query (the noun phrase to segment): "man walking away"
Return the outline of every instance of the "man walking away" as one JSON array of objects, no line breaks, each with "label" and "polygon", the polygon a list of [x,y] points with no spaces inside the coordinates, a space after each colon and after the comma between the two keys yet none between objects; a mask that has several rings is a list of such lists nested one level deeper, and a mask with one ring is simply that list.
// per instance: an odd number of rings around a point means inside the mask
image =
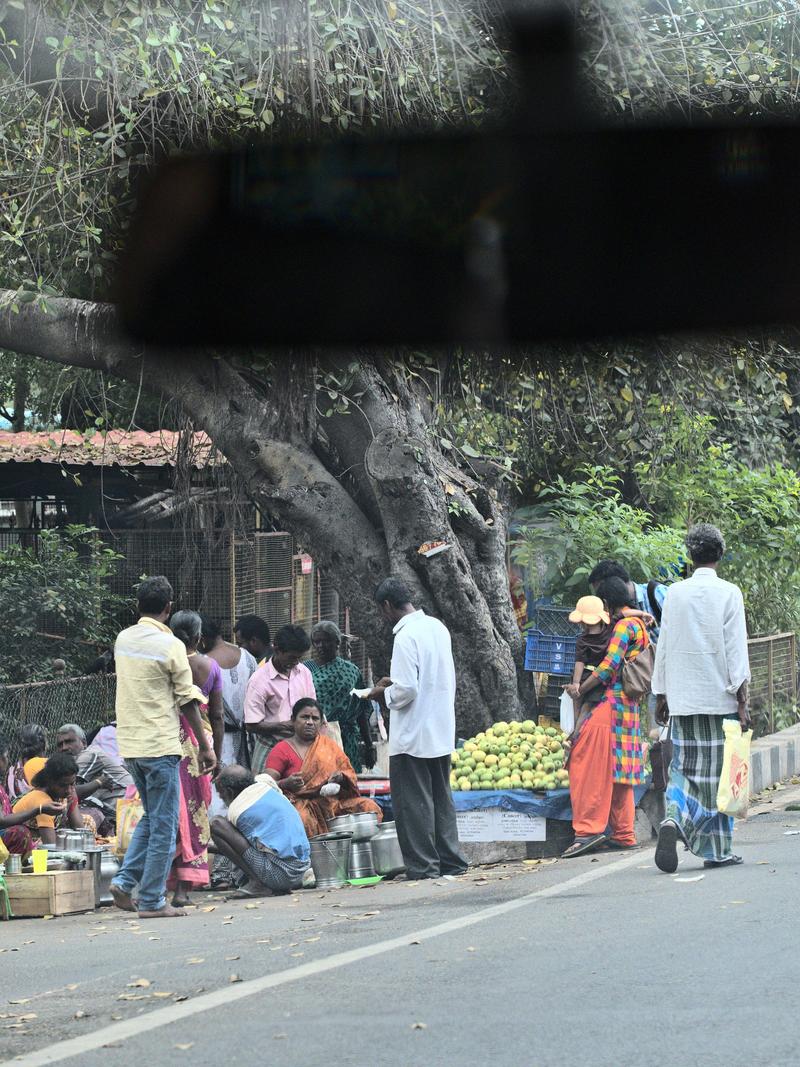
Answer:
[{"label": "man walking away", "polygon": [[[179,808],[179,767],[181,756],[179,713],[183,713],[198,741],[200,773],[213,773],[217,761],[203,729],[185,645],[175,637],[165,623],[171,614],[173,593],[169,580],[161,576],[143,579],[137,590],[140,621],[119,634],[114,646],[117,680],[116,713],[119,749],[139,793],[144,813],[132,837],[122,867],[110,885],[115,904],[124,910],[137,910],[142,918],[172,917],[186,914],[166,903],[166,882],[176,848]],[[139,886],[137,906],[130,897],[137,882]]]},{"label": "man walking away", "polygon": [[655,858],[658,869],[670,874],[677,869],[677,838],[681,838],[692,853],[704,859],[706,868],[736,865],[743,861],[732,853],[733,818],[716,811],[716,796],[723,763],[725,718],[737,718],[745,731],[751,726],[747,705],[747,687],[750,677],[743,597],[738,587],[717,577],[716,569],[726,549],[721,531],[706,523],[689,529],[685,539],[695,570],[690,578],[669,587],[665,600],[651,688],[657,698],[656,719],[664,725],[670,718],[673,754],[666,797],[666,817],[660,827]]},{"label": "man walking away", "polygon": [[389,745],[391,795],[398,836],[409,880],[464,874],[468,864],[459,851],[456,815],[450,787],[450,761],[455,738],[455,674],[450,635],[445,625],[412,606],[408,589],[396,578],[386,578],[374,594],[385,618],[392,624],[395,637],[391,663],[391,678],[382,678],[368,696],[384,704],[390,713]]}]

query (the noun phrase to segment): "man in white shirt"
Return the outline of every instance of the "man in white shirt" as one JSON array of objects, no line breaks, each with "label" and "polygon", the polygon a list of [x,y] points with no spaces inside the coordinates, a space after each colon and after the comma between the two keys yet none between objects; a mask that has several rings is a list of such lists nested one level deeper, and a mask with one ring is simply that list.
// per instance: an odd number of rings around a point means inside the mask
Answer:
[{"label": "man in white shirt", "polygon": [[686,542],[694,568],[691,578],[670,586],[665,597],[651,688],[657,699],[656,720],[664,725],[670,718],[673,755],[666,797],[666,817],[660,828],[655,858],[658,869],[670,874],[677,869],[677,841],[680,837],[692,853],[704,859],[706,868],[736,865],[743,861],[732,852],[733,819],[716,810],[716,795],[723,762],[724,738],[723,719],[737,718],[744,732],[752,726],[747,708],[747,687],[750,677],[743,597],[738,587],[717,577],[716,569],[726,549],[721,531],[708,524],[698,524],[687,531]]},{"label": "man in white shirt", "polygon": [[408,589],[396,578],[386,578],[374,595],[395,635],[391,664],[391,678],[383,678],[368,696],[384,704],[390,713],[389,744],[391,795],[397,833],[409,880],[464,874],[468,864],[459,851],[456,815],[450,787],[450,760],[455,738],[455,674],[450,635],[446,627],[438,620],[413,607]]}]

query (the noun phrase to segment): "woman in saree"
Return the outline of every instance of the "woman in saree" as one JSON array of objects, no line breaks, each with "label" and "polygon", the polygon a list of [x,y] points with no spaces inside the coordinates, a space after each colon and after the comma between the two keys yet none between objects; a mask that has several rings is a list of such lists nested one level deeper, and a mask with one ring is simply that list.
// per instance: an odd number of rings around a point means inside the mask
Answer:
[{"label": "woman in saree", "polygon": [[[211,777],[200,773],[198,741],[186,719],[180,715],[180,739],[182,754],[179,770],[180,792],[177,849],[166,887],[173,892],[172,904],[175,908],[190,906],[189,890],[209,885],[208,845],[211,838],[208,808],[212,798]],[[171,617],[170,624],[172,632],[185,644],[194,683],[203,695],[199,698],[201,719],[207,734],[213,743],[218,766],[220,765],[224,732],[221,691],[222,685],[219,664],[197,651],[201,636],[201,616],[194,611],[178,611]]]},{"label": "woman in saree", "polygon": [[[267,756],[266,772],[274,778],[300,815],[309,839],[328,832],[327,822],[341,814],[372,813],[381,821],[383,813],[376,803],[359,795],[356,774],[346,755],[336,743],[322,734],[323,716],[317,700],[302,697],[292,708],[291,720],[295,736],[279,742]],[[327,785],[338,789],[325,790],[326,796],[320,793]]]},{"label": "woman in saree", "polygon": [[73,755],[66,752],[58,752],[47,760],[44,767],[33,777],[31,789],[14,803],[13,816],[28,815],[35,848],[40,840],[42,844],[55,844],[57,829],[70,829],[79,830],[87,828],[85,819],[80,813],[76,787],[78,767]]},{"label": "woman in saree", "polygon": [[[615,625],[603,660],[581,684],[567,687],[567,691],[580,702],[593,687],[605,686],[605,696],[597,706],[584,705],[572,736],[569,760],[569,777],[575,841],[562,855],[567,858],[581,855],[601,845],[618,850],[636,849],[634,786],[644,782],[644,755],[640,721],[640,706],[625,693],[622,686],[622,668],[624,661],[640,654],[650,643],[646,628],[641,619],[623,615],[623,610],[631,605],[627,583],[615,576],[603,582],[598,591]],[[611,835],[605,834],[610,824]]]},{"label": "woman in saree", "polygon": [[[339,722],[343,749],[355,771],[361,772],[364,761],[368,767],[375,766],[376,754],[370,733],[369,720],[372,709],[369,702],[352,695],[352,689],[365,689],[363,677],[357,665],[339,655],[342,635],[337,625],[329,621],[320,621],[311,630],[312,658],[305,662],[312,675],[317,699],[326,722]],[[364,744],[364,760],[362,759],[359,741]]]},{"label": "woman in saree", "polygon": [[34,838],[29,825],[39,814],[55,818],[63,815],[63,805],[54,803],[51,799],[39,805],[15,814],[7,791],[4,785],[9,768],[8,746],[4,738],[0,737],[0,841],[8,853],[27,857],[34,846]]},{"label": "woman in saree", "polygon": [[22,727],[19,737],[20,758],[7,770],[5,777],[6,792],[13,803],[32,788],[32,778],[44,767],[46,760],[45,756],[47,745],[46,729],[41,724],[29,723]]}]

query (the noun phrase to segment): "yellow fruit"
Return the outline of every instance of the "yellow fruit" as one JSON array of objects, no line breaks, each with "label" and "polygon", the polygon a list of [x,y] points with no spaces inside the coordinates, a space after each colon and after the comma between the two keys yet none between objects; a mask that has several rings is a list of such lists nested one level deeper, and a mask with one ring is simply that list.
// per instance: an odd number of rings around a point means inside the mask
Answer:
[{"label": "yellow fruit", "polygon": [[477,746],[474,742],[468,741],[463,745],[463,750],[468,753],[471,753],[476,750]]},{"label": "yellow fruit", "polygon": [[484,762],[487,754],[483,751],[478,749],[472,753],[472,758],[475,762],[479,764]]},{"label": "yellow fruit", "polygon": [[512,762],[510,758],[506,755],[499,759],[498,765],[502,768],[507,768],[511,766]]},{"label": "yellow fruit", "polygon": [[461,777],[458,782],[458,786],[459,790],[464,791],[468,791],[472,788],[470,780],[465,777]]},{"label": "yellow fruit", "polygon": [[535,731],[535,724],[533,720],[526,720],[521,723],[521,729],[526,733],[531,733]]},{"label": "yellow fruit", "polygon": [[485,758],[484,763],[487,767],[492,767],[498,764],[498,756],[494,754],[487,754]]},{"label": "yellow fruit", "polygon": [[451,789],[458,789],[458,780],[457,775],[451,774],[450,779],[450,785]]},{"label": "yellow fruit", "polygon": [[509,728],[508,723],[502,722],[498,722],[493,726],[493,730],[496,736],[501,736],[507,733]]}]

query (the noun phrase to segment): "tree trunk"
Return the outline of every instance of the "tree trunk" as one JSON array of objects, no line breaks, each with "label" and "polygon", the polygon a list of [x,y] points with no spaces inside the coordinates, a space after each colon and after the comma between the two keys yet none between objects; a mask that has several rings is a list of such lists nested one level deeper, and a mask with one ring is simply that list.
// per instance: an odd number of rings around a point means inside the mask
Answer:
[{"label": "tree trunk", "polygon": [[[497,493],[443,457],[430,430],[430,403],[398,358],[333,356],[314,369],[321,386],[332,372],[341,382],[357,367],[350,389],[359,399],[352,412],[319,419],[297,409],[298,395],[303,393],[302,370],[278,368],[268,389],[260,390],[228,360],[199,352],[144,352],[119,334],[113,307],[66,299],[49,299],[46,313],[31,303],[12,313],[14,293],[0,291],[0,347],[110,373],[178,398],[197,428],[205,430],[242,480],[251,498],[304,545],[351,609],[354,633],[363,638],[378,673],[388,673],[391,637],[372,598],[379,581],[391,572],[408,583],[415,605],[441,618],[451,632],[457,672],[457,715],[459,732],[466,737],[497,719],[522,718],[522,640],[513,615],[505,559],[505,515]],[[431,539],[445,541],[449,549],[431,558],[420,555],[417,548]]]}]

